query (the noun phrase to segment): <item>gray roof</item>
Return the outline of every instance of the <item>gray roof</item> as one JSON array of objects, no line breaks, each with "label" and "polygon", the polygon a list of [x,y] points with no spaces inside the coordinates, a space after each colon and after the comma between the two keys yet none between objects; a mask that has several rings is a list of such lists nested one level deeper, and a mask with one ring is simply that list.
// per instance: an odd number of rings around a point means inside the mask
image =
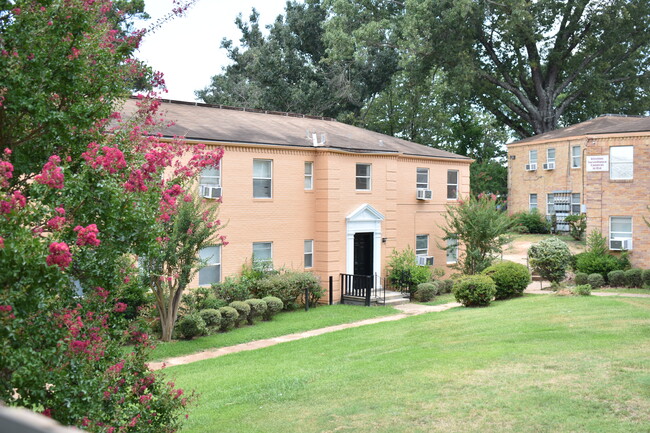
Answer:
[{"label": "gray roof", "polygon": [[608,114],[590,120],[563,128],[551,131],[508,144],[522,144],[540,141],[549,141],[557,139],[565,139],[584,136],[628,133],[630,134],[650,132],[650,117],[638,116],[612,115]]},{"label": "gray roof", "polygon": [[[188,139],[206,142],[241,143],[257,145],[276,145],[294,147],[313,147],[313,136],[315,132],[320,147],[359,153],[388,153],[471,161],[468,157],[457,155],[453,153],[353,126],[327,118],[289,113],[273,112],[169,100],[163,100],[160,109],[166,120],[176,122],[173,126],[152,132],[159,132],[168,137],[182,136]],[[123,111],[128,113],[134,111],[135,99],[126,100]]]}]

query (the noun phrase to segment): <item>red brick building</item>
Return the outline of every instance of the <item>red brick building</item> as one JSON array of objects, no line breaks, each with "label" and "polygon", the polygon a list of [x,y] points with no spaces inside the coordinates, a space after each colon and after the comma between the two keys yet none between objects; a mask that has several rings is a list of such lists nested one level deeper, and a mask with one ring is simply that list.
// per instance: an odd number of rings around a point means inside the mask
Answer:
[{"label": "red brick building", "polygon": [[650,217],[650,169],[650,117],[634,117],[606,115],[585,122],[508,144],[509,194],[509,208],[512,213],[536,208],[544,215],[557,217],[559,231],[569,229],[562,222],[566,215],[577,213],[587,213],[587,233],[595,229],[599,230],[607,237],[611,251],[628,250],[634,267],[650,268],[650,229],[644,219]]}]

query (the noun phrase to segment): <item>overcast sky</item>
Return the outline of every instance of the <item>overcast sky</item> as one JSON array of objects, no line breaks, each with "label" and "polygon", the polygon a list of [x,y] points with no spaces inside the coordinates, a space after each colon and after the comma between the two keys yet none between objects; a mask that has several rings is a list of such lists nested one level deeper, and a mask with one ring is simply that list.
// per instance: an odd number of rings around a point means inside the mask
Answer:
[{"label": "overcast sky", "polygon": [[[247,21],[253,6],[260,12],[260,21],[263,26],[272,23],[278,15],[283,13],[286,0],[198,0],[185,16],[175,18],[154,33],[145,36],[137,56],[155,69],[164,73],[168,91],[162,98],[189,101],[195,101],[194,91],[210,85],[210,78],[220,72],[222,67],[228,64],[225,50],[220,48],[220,42],[225,37],[238,43],[240,35],[234,21],[240,11]],[[173,7],[172,0],[146,0],[146,10],[152,18],[152,22],[170,12]]]}]

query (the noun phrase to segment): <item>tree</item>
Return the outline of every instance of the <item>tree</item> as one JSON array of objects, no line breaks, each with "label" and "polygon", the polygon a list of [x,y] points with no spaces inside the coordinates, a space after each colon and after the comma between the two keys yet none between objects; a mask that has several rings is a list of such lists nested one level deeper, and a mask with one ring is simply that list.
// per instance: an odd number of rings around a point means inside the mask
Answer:
[{"label": "tree", "polygon": [[595,0],[568,1],[544,0],[531,3],[523,0],[509,0],[501,2],[436,0],[412,0],[406,2],[405,33],[409,35],[408,53],[422,62],[426,67],[443,68],[454,85],[458,87],[460,96],[469,96],[522,138],[552,130],[564,124],[575,123],[603,113],[612,112],[639,114],[647,110],[650,84],[649,65],[650,34],[646,30],[650,24],[650,3],[644,0],[603,2]]},{"label": "tree", "polygon": [[542,240],[538,243],[531,246],[528,251],[529,263],[533,270],[543,278],[554,283],[560,283],[564,278],[571,259],[571,253],[566,243],[556,238],[550,238]]},{"label": "tree", "polygon": [[[441,227],[445,234],[444,240],[455,239],[460,246],[456,267],[464,274],[471,275],[479,273],[489,266],[494,259],[501,253],[503,247],[509,240],[507,233],[513,224],[507,213],[498,208],[496,195],[480,195],[476,198],[471,197],[456,204],[450,204],[446,206],[447,211],[444,215],[445,225]],[[440,247],[446,250],[458,248],[455,244]]]}]

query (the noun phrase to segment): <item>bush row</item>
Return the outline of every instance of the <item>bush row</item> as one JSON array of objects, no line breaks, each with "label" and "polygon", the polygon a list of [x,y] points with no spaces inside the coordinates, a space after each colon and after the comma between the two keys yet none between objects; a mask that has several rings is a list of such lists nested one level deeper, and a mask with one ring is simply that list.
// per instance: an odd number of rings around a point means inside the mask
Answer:
[{"label": "bush row", "polygon": [[575,283],[579,285],[582,284],[591,284],[593,288],[598,288],[603,286],[607,283],[610,287],[646,288],[650,288],[650,269],[643,270],[635,268],[624,270],[613,270],[607,273],[606,279],[601,273],[594,273],[588,274],[584,272],[577,272],[575,276]]},{"label": "bush row", "polygon": [[485,269],[481,275],[465,276],[456,280],[453,287],[453,292],[456,300],[465,306],[471,307],[478,306],[488,306],[493,299],[499,300],[522,296],[525,289],[531,281],[531,275],[526,266],[521,264],[508,261],[504,261],[495,264]]}]

